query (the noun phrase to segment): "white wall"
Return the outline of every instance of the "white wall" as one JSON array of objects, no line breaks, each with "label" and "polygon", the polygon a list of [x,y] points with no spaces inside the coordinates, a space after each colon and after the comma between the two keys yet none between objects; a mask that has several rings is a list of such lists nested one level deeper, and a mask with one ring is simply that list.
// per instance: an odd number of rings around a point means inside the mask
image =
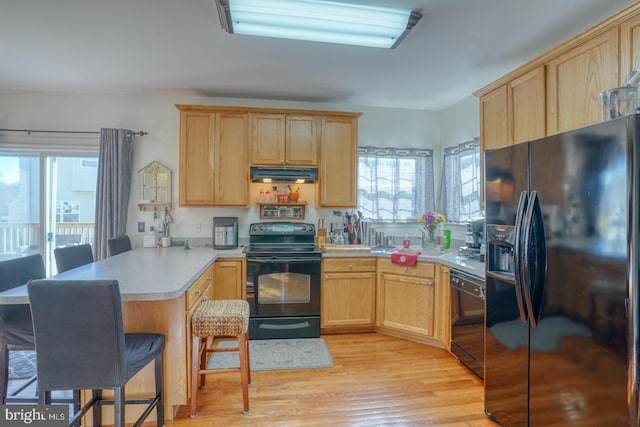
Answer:
[{"label": "white wall", "polygon": [[[134,131],[145,130],[149,135],[136,138],[134,168],[136,172],[150,161],[157,160],[173,170],[173,217],[175,221],[171,228],[172,236],[195,238],[210,238],[213,216],[239,216],[241,237],[246,237],[247,225],[260,219],[255,204],[260,186],[251,184],[252,207],[247,209],[211,208],[181,208],[177,207],[178,173],[179,114],[174,104],[197,104],[292,108],[363,112],[359,124],[359,145],[433,148],[435,152],[436,177],[439,176],[441,145],[444,136],[460,131],[459,127],[470,127],[477,122],[478,113],[469,106],[454,106],[451,113],[419,110],[379,108],[350,105],[222,98],[208,98],[180,95],[141,95],[43,92],[0,90],[0,128],[62,130],[97,131],[102,127],[126,128]],[[91,143],[97,147],[98,135],[68,135],[0,133],[0,148],[5,145],[49,144],[53,147],[66,146],[73,148],[74,143]],[[135,246],[141,246],[142,237],[137,231],[136,222],[145,220],[148,228],[152,221],[152,213],[139,212],[137,205],[139,198],[137,173],[133,178],[127,229]],[[314,209],[315,185],[303,185],[301,199],[310,202],[305,220],[315,223],[320,215],[329,219],[331,209]],[[454,119],[457,114],[471,115]],[[201,232],[195,231],[200,223]]]}]

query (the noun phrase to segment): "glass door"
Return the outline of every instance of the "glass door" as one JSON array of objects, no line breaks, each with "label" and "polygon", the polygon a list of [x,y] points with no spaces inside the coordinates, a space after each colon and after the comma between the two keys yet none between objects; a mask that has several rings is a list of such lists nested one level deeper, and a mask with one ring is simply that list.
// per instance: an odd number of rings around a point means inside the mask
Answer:
[{"label": "glass door", "polygon": [[0,261],[40,252],[40,201],[39,192],[41,172],[40,159],[38,155],[22,156],[0,155]]},{"label": "glass door", "polygon": [[53,155],[49,153],[31,153],[26,155],[0,154],[0,259],[7,259],[39,252],[43,254],[48,276],[56,274],[55,261],[53,250],[57,247],[86,243],[93,244],[94,238],[95,208],[95,195],[98,157],[81,157],[65,155]]}]

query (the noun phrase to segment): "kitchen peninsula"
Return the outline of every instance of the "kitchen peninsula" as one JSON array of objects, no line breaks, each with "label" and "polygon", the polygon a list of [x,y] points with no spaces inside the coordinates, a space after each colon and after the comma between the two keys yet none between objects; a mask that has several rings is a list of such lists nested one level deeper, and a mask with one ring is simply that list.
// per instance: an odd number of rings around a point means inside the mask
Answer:
[{"label": "kitchen peninsula", "polygon": [[[190,316],[202,299],[214,297],[215,265],[220,264],[220,277],[225,277],[228,262],[237,261],[241,272],[240,278],[244,279],[244,258],[240,249],[235,250],[215,251],[208,247],[196,247],[188,250],[181,247],[159,248],[139,248],[64,272],[51,278],[62,280],[79,280],[112,279],[118,280],[122,297],[125,332],[141,332],[160,333],[166,336],[164,362],[165,419],[173,419],[179,405],[188,404],[188,388],[190,347]],[[127,387],[127,397],[144,396],[144,390],[153,386],[153,365],[140,372]],[[19,287],[0,293],[0,304],[28,304],[27,286]],[[143,408],[132,406],[127,408],[127,420],[135,420]],[[105,411],[105,423],[112,415]]]}]

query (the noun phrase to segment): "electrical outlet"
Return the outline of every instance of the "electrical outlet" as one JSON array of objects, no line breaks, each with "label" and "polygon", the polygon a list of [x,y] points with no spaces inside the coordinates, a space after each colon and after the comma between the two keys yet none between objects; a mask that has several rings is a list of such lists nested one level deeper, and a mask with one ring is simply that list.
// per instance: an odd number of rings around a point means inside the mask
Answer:
[{"label": "electrical outlet", "polygon": [[138,223],[138,232],[145,232],[145,222],[141,221],[139,222]]},{"label": "electrical outlet", "polygon": [[197,233],[201,233],[202,231],[202,224],[201,222],[197,222],[195,225],[195,232]]}]

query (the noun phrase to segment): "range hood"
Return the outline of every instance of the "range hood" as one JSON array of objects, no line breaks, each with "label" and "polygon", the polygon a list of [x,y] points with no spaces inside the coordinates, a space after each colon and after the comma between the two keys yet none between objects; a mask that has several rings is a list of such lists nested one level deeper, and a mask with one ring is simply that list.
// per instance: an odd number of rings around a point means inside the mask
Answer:
[{"label": "range hood", "polygon": [[301,184],[302,183],[311,183],[316,181],[318,176],[318,172],[317,168],[279,167],[250,167],[251,181],[254,182],[284,182]]}]

